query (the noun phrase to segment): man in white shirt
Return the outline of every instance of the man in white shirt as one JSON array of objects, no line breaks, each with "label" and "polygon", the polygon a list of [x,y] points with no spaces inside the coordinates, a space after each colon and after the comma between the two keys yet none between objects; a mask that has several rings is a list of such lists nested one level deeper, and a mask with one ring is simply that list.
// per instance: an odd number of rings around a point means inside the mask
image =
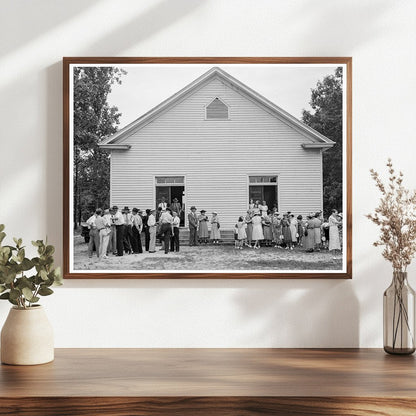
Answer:
[{"label": "man in white shirt", "polygon": [[172,228],[173,218],[169,210],[163,211],[163,209],[159,219],[160,226],[161,224],[160,232],[163,237],[164,243],[164,248],[165,254],[169,254],[170,242]]},{"label": "man in white shirt", "polygon": [[156,210],[151,210],[147,223],[149,231],[150,238],[149,245],[149,253],[155,253],[156,239],[156,219],[155,214]]},{"label": "man in white shirt", "polygon": [[103,216],[98,215],[96,219],[95,224],[99,233],[100,242],[99,245],[100,246],[99,253],[99,259],[107,258],[107,250],[109,242],[109,239],[111,231],[111,223],[109,217],[109,209],[105,210],[105,211]]},{"label": "man in white shirt", "polygon": [[172,212],[173,216],[172,229],[171,246],[171,250],[172,252],[174,251],[178,252],[179,250],[179,234],[180,218],[178,213],[174,211]]},{"label": "man in white shirt", "polygon": [[95,247],[96,252],[98,258],[99,256],[100,238],[99,234],[99,230],[97,229],[96,222],[97,216],[101,216],[103,210],[99,209],[98,208],[95,212],[86,222],[89,228],[90,232],[89,231],[90,238],[88,248],[88,254],[89,258],[92,258],[94,247]]},{"label": "man in white shirt", "polygon": [[117,255],[119,256],[123,256],[123,250],[124,228],[124,219],[122,213],[119,211],[117,206],[113,206],[113,217],[112,219],[113,223],[116,227],[116,233]]},{"label": "man in white shirt", "polygon": [[158,205],[159,206],[157,207],[162,209],[162,211],[166,211],[167,207],[167,203],[165,197],[163,197],[162,196],[161,201]]}]

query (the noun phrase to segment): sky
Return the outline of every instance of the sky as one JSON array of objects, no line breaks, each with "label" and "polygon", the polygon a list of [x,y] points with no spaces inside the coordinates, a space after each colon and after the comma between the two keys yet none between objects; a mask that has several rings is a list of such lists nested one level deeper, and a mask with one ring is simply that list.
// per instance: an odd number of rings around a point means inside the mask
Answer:
[{"label": "sky", "polygon": [[122,128],[136,119],[190,83],[213,67],[217,66],[297,118],[301,118],[303,109],[310,110],[311,89],[315,88],[318,81],[323,79],[326,75],[333,74],[335,69],[339,65],[285,64],[196,64],[133,64],[131,65],[117,66],[126,70],[127,74],[122,76],[122,85],[114,85],[108,99],[109,105],[118,107],[121,116],[119,128]]}]

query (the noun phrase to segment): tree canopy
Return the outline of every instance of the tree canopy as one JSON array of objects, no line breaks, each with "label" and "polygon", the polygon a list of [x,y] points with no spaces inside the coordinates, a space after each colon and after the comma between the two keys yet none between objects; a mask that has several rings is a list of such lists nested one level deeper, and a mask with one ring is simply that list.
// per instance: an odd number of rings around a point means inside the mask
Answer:
[{"label": "tree canopy", "polygon": [[342,210],[343,198],[343,168],[342,164],[343,160],[343,99],[342,80],[343,76],[342,67],[338,67],[333,75],[327,75],[322,81],[318,81],[316,87],[311,90],[311,99],[310,104],[313,111],[303,110],[302,121],[328,138],[335,142],[334,146],[323,153],[323,202],[324,212],[327,216],[332,209]]},{"label": "tree canopy", "polygon": [[114,83],[121,84],[121,76],[125,74],[124,70],[114,67],[75,67],[73,75],[73,105],[74,165],[74,226],[80,223],[88,215],[98,207],[109,207],[110,175],[110,166],[109,155],[107,151],[100,149],[99,144],[104,138],[116,132],[121,114],[116,106],[110,106],[107,100]]}]

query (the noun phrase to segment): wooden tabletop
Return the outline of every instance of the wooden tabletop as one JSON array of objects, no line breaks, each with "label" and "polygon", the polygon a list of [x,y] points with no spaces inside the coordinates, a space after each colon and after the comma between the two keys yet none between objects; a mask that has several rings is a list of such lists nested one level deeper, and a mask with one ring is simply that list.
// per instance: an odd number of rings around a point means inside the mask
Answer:
[{"label": "wooden tabletop", "polygon": [[[216,404],[224,410],[227,406],[239,406],[237,413],[216,411],[216,415],[226,414],[251,415],[255,405],[262,406],[262,414],[331,414],[340,415],[345,413],[334,413],[334,406],[348,406],[348,415],[363,415],[367,413],[352,413],[354,405],[361,411],[372,409],[362,406],[391,406],[392,411],[385,414],[416,415],[416,362],[414,356],[391,356],[378,349],[57,349],[54,362],[39,366],[15,366],[1,365],[0,370],[0,404],[18,403],[22,397],[32,406],[32,413],[24,413],[21,408],[19,414],[34,414],[35,398],[42,398],[43,406],[55,397],[54,404],[58,406],[56,398],[73,404],[77,398],[77,408],[80,412],[84,404],[91,406],[91,398],[101,398],[98,403],[107,403],[110,412],[112,403],[137,405],[147,403],[144,413],[131,413],[132,407],[124,413],[119,409],[114,413],[107,413],[103,410],[96,414],[164,414],[159,408],[158,412],[151,413],[151,403],[164,403],[164,409],[168,409],[167,403],[192,403],[193,415],[206,414],[195,411],[204,403]],[[301,412],[289,413],[302,403],[303,409],[314,404],[321,406],[319,413]],[[186,415],[185,407],[177,413],[171,408],[169,415]],[[277,413],[281,406],[285,404],[286,413]],[[89,412],[72,414],[94,414],[90,407]],[[64,414],[55,409],[54,415]],[[42,415],[48,414],[44,406]],[[400,409],[400,413],[393,413],[394,409]]]}]

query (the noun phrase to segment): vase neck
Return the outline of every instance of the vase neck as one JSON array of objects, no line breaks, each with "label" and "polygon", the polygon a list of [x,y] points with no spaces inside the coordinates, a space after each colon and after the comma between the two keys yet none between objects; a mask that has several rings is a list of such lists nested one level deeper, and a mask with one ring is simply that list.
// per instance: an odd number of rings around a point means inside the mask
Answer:
[{"label": "vase neck", "polygon": [[407,272],[397,271],[393,271],[393,280],[396,280],[402,283],[407,281]]}]

